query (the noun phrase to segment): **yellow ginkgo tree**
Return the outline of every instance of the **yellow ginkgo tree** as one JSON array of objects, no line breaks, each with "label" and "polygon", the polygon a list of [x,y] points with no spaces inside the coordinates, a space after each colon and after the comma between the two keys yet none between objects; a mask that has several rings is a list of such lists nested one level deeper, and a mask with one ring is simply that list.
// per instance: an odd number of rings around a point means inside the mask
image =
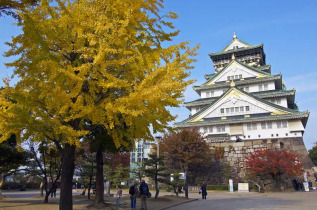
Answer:
[{"label": "yellow ginkgo tree", "polygon": [[45,139],[52,141],[61,152],[62,156],[62,175],[60,209],[72,209],[71,189],[74,170],[74,152],[81,138],[97,126],[103,126],[111,137],[117,147],[127,143],[126,139],[133,141],[139,138],[152,139],[150,125],[155,132],[161,132],[168,128],[168,123],[175,119],[167,108],[176,107],[181,103],[182,93],[193,81],[187,80],[196,48],[191,49],[186,42],[176,44],[171,42],[178,33],[171,21],[178,16],[171,12],[166,15],[160,15],[163,1],[159,0],[42,0],[35,8],[22,10],[19,15],[23,21],[18,23],[23,33],[13,38],[6,56],[15,56],[16,60],[6,65],[14,68],[14,74],[19,80],[12,88],[6,80],[7,85],[0,93],[0,142],[6,140],[12,134],[16,134],[19,142],[27,140],[38,141]]}]

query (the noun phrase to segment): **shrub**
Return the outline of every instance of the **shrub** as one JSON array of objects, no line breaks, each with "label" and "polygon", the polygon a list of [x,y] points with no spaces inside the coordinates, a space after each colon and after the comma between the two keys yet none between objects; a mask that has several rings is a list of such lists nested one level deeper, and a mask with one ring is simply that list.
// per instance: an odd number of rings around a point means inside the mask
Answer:
[{"label": "shrub", "polygon": [[228,189],[228,185],[207,185],[207,190],[222,191],[228,191],[229,187]]}]

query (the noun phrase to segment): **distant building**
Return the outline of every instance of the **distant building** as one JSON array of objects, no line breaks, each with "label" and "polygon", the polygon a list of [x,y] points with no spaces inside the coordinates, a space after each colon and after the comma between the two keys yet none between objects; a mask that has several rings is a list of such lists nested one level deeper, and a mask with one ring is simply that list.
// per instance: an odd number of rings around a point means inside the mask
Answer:
[{"label": "distant building", "polygon": [[151,146],[155,144],[155,142],[153,142],[147,141],[141,140],[137,142],[136,141],[135,149],[133,149],[130,153],[130,168],[132,169],[136,167],[138,162],[139,163],[146,161],[148,159],[148,155],[150,152]]}]

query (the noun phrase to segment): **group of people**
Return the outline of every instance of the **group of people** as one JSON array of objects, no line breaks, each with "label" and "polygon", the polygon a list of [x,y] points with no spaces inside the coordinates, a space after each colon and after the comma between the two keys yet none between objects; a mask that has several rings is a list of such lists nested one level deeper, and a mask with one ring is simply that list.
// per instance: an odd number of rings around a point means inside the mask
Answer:
[{"label": "group of people", "polygon": [[[132,186],[130,187],[129,191],[131,203],[131,209],[136,209],[136,199],[139,197],[141,200],[141,210],[147,210],[147,198],[151,196],[148,185],[146,184],[144,180],[143,179],[139,187],[137,182],[134,182]],[[119,188],[117,193],[119,196],[119,192],[122,196],[122,189],[120,193]]]}]

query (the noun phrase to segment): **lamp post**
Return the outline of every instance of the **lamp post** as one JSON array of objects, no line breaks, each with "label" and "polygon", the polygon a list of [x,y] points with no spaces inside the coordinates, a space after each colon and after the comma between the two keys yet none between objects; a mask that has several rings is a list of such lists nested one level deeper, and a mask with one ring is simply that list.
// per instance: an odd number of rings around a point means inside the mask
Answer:
[{"label": "lamp post", "polygon": [[159,141],[163,138],[160,136],[156,136],[155,138],[157,142],[157,158],[159,158]]}]

